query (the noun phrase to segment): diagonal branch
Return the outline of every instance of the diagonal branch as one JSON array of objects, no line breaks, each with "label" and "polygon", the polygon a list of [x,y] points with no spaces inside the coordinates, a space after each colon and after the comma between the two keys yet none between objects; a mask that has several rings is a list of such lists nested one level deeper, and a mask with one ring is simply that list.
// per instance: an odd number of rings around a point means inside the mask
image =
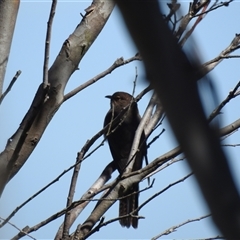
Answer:
[{"label": "diagonal branch", "polygon": [[84,89],[92,84],[93,84],[102,78],[109,74],[111,74],[112,71],[119,67],[127,64],[133,61],[137,60],[141,60],[141,58],[139,55],[135,55],[135,56],[130,58],[126,60],[122,59],[124,58],[119,58],[107,69],[101,73],[91,79],[87,81],[83,84],[73,90],[65,95],[64,97],[64,101],[65,101],[72,97]]},{"label": "diagonal branch", "polygon": [[11,90],[12,87],[20,75],[21,74],[21,70],[18,70],[15,75],[11,81],[9,85],[3,94],[1,95],[0,100],[0,106],[3,100],[6,96]]},{"label": "diagonal branch", "polygon": [[81,60],[101,31],[109,17],[114,7],[114,2],[105,0],[94,0],[90,8],[87,9],[85,15],[80,23],[64,43],[60,52],[48,72],[48,78],[49,88],[43,89],[42,84],[39,87],[32,104],[19,127],[6,146],[5,150],[0,155],[0,175],[5,177],[0,179],[0,195],[8,181],[20,170],[31,154],[40,140],[46,128],[57,111],[65,99],[63,94],[68,81],[73,73],[78,67],[78,65]]},{"label": "diagonal branch", "polygon": [[228,0],[230,1],[226,1],[222,2],[221,0],[221,2],[217,4],[217,1],[215,1],[215,3],[209,8],[211,9],[204,11],[206,12],[200,13],[195,15],[194,17],[199,17],[201,15],[208,13],[217,9],[221,7],[225,7],[229,6],[230,3],[234,1],[235,0]]},{"label": "diagonal branch", "polygon": [[[160,166],[170,160],[174,158],[178,155],[182,153],[181,147],[177,147],[152,161],[150,164],[138,171],[132,172],[128,174],[121,176],[121,178],[114,181],[109,185],[102,186],[98,191],[90,187],[91,191],[85,195],[82,196],[81,200],[72,203],[69,207],[62,210],[51,216],[47,219],[32,227],[25,228],[24,233],[29,233],[35,231],[44,226],[50,222],[60,217],[68,211],[75,208],[80,204],[84,204],[85,201],[91,200],[93,196],[106,189],[113,188],[111,187],[115,186],[113,193],[107,192],[103,197],[105,200],[102,209],[102,205],[98,205],[96,210],[89,216],[88,221],[91,219],[91,215],[97,213],[94,218],[95,222],[93,221],[91,225],[92,226],[99,220],[104,213],[118,198],[118,194],[117,190],[118,190],[120,186],[129,184],[130,185],[134,183],[139,182]],[[234,122],[226,126],[220,130],[220,136],[226,135],[234,131],[240,127],[240,118]],[[115,170],[111,170],[111,167],[107,166],[99,178],[99,181],[97,181],[93,184],[97,184],[106,181],[103,179],[109,179],[111,174]],[[20,233],[13,238],[15,240],[20,238],[25,235],[22,233]],[[86,230],[90,230],[88,223],[88,227],[84,229]],[[84,231],[86,235],[88,231]]]},{"label": "diagonal branch", "polygon": [[197,218],[187,220],[184,222],[177,225],[171,227],[158,235],[152,238],[152,240],[155,240],[165,235],[168,235],[175,231],[176,229],[181,227],[189,223],[196,222],[194,221],[199,221],[206,218],[211,216],[211,214],[207,214],[207,215]]},{"label": "diagonal branch", "polygon": [[209,122],[220,113],[221,110],[229,101],[238,96],[236,93],[238,89],[240,86],[240,81],[239,81],[232,91],[230,91],[228,95],[221,103],[211,114],[208,119]]},{"label": "diagonal branch", "polygon": [[[32,239],[36,240],[37,239],[33,237],[24,231],[24,229],[22,230],[18,227],[10,222],[8,222],[8,224],[15,228],[19,231],[27,236]],[[5,221],[6,220],[0,217],[1,220]]]},{"label": "diagonal branch", "polygon": [[240,48],[240,34],[235,34],[235,36],[228,47],[221,52],[217,57],[205,63],[202,67],[203,69],[204,75],[206,74],[215,68],[222,60],[226,58],[233,52]]}]

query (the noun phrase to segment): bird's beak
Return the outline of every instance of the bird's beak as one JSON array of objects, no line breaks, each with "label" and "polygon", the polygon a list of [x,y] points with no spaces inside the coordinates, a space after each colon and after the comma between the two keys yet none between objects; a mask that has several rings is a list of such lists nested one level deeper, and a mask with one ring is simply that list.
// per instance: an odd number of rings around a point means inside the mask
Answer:
[{"label": "bird's beak", "polygon": [[113,97],[111,95],[108,95],[104,97],[107,98],[111,99]]}]

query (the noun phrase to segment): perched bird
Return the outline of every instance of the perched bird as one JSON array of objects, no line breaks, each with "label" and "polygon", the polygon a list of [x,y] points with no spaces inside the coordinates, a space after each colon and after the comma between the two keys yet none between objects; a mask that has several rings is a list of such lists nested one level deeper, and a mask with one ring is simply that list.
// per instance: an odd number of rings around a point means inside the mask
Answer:
[{"label": "perched bird", "polygon": [[[111,107],[106,116],[104,122],[104,127],[108,124],[116,117],[117,117],[122,110],[130,104],[130,107],[122,118],[118,120],[117,124],[112,125],[108,131],[107,137],[111,153],[115,164],[120,174],[124,173],[127,163],[136,131],[140,122],[141,118],[139,114],[137,104],[131,95],[125,92],[117,92],[110,96],[105,97],[110,98],[111,102]],[[119,217],[130,213],[138,207],[138,203],[139,193],[127,197],[120,200],[119,211]],[[145,134],[142,133],[140,145],[141,146],[136,156],[132,171],[138,170],[142,168],[142,164],[143,158],[146,154]],[[130,216],[119,220],[120,224],[124,227],[131,227],[138,228],[138,218]],[[123,197],[132,193],[133,192],[139,192],[139,185],[135,184],[130,189],[125,192],[123,196],[120,195],[119,197]],[[138,215],[138,212],[136,212],[132,215]],[[110,131],[114,129],[113,133]]]}]

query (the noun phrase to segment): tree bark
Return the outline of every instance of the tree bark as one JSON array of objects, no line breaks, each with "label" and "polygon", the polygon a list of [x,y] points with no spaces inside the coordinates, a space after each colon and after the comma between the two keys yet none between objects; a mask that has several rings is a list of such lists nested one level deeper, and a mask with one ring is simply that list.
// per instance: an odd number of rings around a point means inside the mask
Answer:
[{"label": "tree bark", "polygon": [[31,105],[20,126],[11,138],[9,139],[5,149],[0,155],[0,173],[4,174],[4,179],[0,179],[0,194],[1,194],[7,182],[19,171],[33,151],[40,140],[45,130],[52,118],[63,102],[64,98],[64,90],[73,72],[78,69],[79,63],[105,25],[114,7],[114,2],[106,0],[94,0],[91,5],[91,6],[86,9],[86,14],[75,30],[64,43],[58,55],[48,73],[48,81],[49,85],[44,89],[41,83]]},{"label": "tree bark", "polygon": [[14,30],[17,16],[20,2],[19,0],[10,1],[8,0],[0,0],[0,97],[2,94],[2,92],[5,74],[9,56],[12,40]]}]

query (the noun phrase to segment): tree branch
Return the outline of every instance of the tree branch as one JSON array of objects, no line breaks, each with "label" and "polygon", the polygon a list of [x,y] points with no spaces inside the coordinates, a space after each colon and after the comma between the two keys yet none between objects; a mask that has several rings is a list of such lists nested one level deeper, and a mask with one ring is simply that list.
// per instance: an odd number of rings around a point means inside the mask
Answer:
[{"label": "tree branch", "polygon": [[77,68],[79,63],[104,26],[110,15],[114,7],[114,3],[112,1],[100,0],[94,0],[91,6],[91,9],[88,8],[84,17],[75,30],[64,43],[61,50],[48,73],[49,88],[43,90],[42,83],[39,87],[32,104],[29,110],[25,116],[19,128],[8,143],[4,151],[0,155],[0,174],[5,173],[5,178],[0,179],[0,195],[6,184],[22,167],[40,140],[47,126],[63,102],[64,98],[63,93],[70,77]]},{"label": "tree branch", "polygon": [[190,219],[182,223],[171,227],[160,234],[152,238],[152,240],[155,240],[165,235],[168,235],[175,231],[176,229],[181,227],[189,223],[196,222],[194,221],[199,221],[206,218],[211,216],[211,214],[208,214],[204,216],[198,218]]},{"label": "tree branch", "polygon": [[[98,179],[93,185],[80,200],[72,203],[69,207],[64,209],[49,217],[49,218],[34,226],[24,231],[28,233],[35,231],[44,226],[50,222],[60,217],[68,211],[72,210],[76,213],[80,209],[78,208],[76,212],[75,208],[80,204],[87,204],[87,201],[91,200],[93,196],[106,189],[112,188],[114,185],[119,184],[113,190],[115,193],[107,195],[107,193],[103,196],[104,200],[104,207],[102,210],[100,206],[98,206],[101,210],[98,214],[100,220],[101,215],[100,213],[104,214],[104,213],[118,198],[116,191],[120,186],[124,185],[126,188],[129,183],[129,186],[134,183],[139,182],[146,177],[160,166],[166,162],[174,158],[178,155],[182,153],[180,147],[177,147],[154,160],[145,167],[138,171],[132,172],[128,174],[122,176],[118,179],[113,181],[111,184],[103,186],[104,183],[111,178],[111,174],[116,169],[111,166],[112,162],[107,166]],[[220,130],[220,136],[223,136],[232,132],[239,128],[240,128],[240,119],[239,119],[225,127]],[[12,239],[18,239],[22,237],[22,233],[20,233]],[[79,207],[83,210],[83,206]],[[98,190],[95,189],[97,185]],[[103,187],[99,188],[102,184]],[[106,203],[110,201],[110,204]],[[96,214],[93,211],[92,214]],[[59,231],[63,231],[60,228]],[[127,180],[124,182],[125,178]],[[5,219],[9,220],[10,218]],[[97,221],[97,218],[94,219]],[[94,223],[91,226],[93,227]]]},{"label": "tree branch", "polygon": [[[196,73],[200,68],[195,63],[200,61],[195,57],[191,62],[180,48],[175,39],[162,18],[158,0],[151,1],[151,4],[147,4],[143,1],[138,2],[136,12],[136,4],[134,0],[122,1],[116,0],[131,35],[143,59],[147,75],[149,80],[158,94],[169,121],[177,140],[181,145],[190,166],[194,172],[200,188],[213,216],[213,220],[222,232],[226,238],[240,238],[240,200],[239,194],[234,183],[225,155],[221,148],[220,143],[215,131],[208,125],[201,102],[196,82]],[[238,45],[238,41],[234,41],[231,46]],[[142,21],[142,16],[145,16],[146,21]],[[215,194],[212,194],[213,190]]]},{"label": "tree branch", "polygon": [[212,70],[224,59],[228,57],[231,53],[240,48],[240,34],[235,34],[235,36],[229,46],[224,50],[215,58],[205,63],[202,67],[204,73],[206,74]]},{"label": "tree branch", "polygon": [[47,31],[45,43],[44,63],[43,66],[43,88],[46,88],[48,85],[48,71],[49,57],[50,47],[51,33],[53,20],[55,13],[56,6],[57,4],[57,0],[53,0],[52,3],[50,12],[49,17],[49,19],[47,25]]},{"label": "tree branch", "polygon": [[[22,230],[15,225],[8,221],[8,224],[15,228],[19,231],[27,236],[32,239],[37,240],[37,239],[33,237],[24,231],[24,229]],[[0,217],[1,220],[5,221],[7,220]]]},{"label": "tree branch", "polygon": [[[66,212],[68,222],[66,223],[69,231],[69,229],[77,218],[88,204],[90,199],[91,200],[97,194],[101,191],[104,191],[100,188],[111,178],[111,174],[115,171],[116,167],[113,161],[112,162],[108,164],[100,175],[99,177],[94,183],[83,195],[80,199],[78,204],[73,208],[70,211]],[[54,239],[57,240],[61,239],[64,233],[64,226],[66,219],[63,224],[60,226],[58,231]]]},{"label": "tree branch", "polygon": [[240,86],[240,81],[239,81],[232,91],[230,91],[228,95],[221,103],[211,114],[208,119],[209,122],[213,120],[213,118],[217,116],[220,112],[221,110],[229,101],[238,96],[237,94],[236,96],[236,93],[238,89]]},{"label": "tree branch", "polygon": [[[17,0],[15,1],[0,1],[0,97],[2,94],[2,92],[5,75],[6,70],[9,57],[10,48],[11,48],[12,39],[14,31],[16,21],[20,2],[21,1]],[[1,192],[0,190],[0,194],[1,196]]]},{"label": "tree branch", "polygon": [[0,100],[0,106],[3,100],[6,96],[11,90],[12,87],[20,75],[21,74],[21,70],[18,70],[15,75],[11,81],[9,85],[3,94],[1,95]]},{"label": "tree branch", "polygon": [[87,87],[91,85],[107,75],[112,73],[112,71],[119,67],[127,64],[133,61],[137,60],[141,60],[141,57],[138,55],[135,56],[130,58],[126,60],[125,60],[122,58],[117,59],[110,67],[101,73],[91,79],[87,81],[83,84],[73,90],[65,95],[64,97],[64,101],[65,101],[72,97]]}]

